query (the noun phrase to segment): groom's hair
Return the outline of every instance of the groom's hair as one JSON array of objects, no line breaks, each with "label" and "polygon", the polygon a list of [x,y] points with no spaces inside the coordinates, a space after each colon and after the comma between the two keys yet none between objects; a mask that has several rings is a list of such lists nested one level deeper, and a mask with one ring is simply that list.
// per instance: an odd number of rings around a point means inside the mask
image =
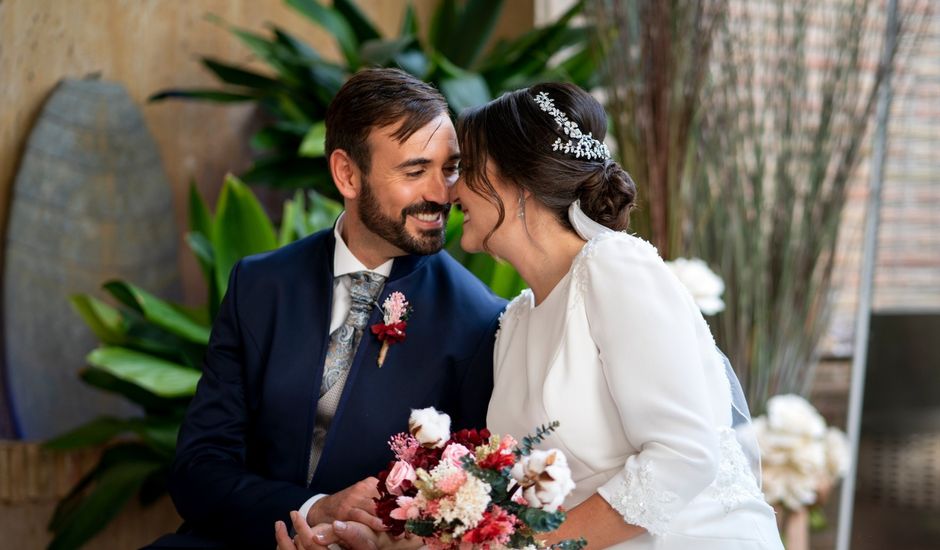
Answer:
[{"label": "groom's hair", "polygon": [[364,69],[356,73],[341,87],[327,109],[325,120],[326,126],[325,149],[327,159],[335,149],[344,150],[364,173],[369,174],[371,166],[371,152],[368,145],[368,137],[373,128],[382,128],[401,123],[392,135],[400,144],[441,114],[448,112],[446,100],[434,87],[401,70],[399,69]]}]

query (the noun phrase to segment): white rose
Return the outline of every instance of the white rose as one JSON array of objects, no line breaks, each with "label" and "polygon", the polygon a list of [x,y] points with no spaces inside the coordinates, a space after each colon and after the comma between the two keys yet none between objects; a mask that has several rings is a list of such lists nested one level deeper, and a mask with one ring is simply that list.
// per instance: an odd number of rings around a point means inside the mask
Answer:
[{"label": "white rose", "polygon": [[767,415],[770,429],[779,432],[804,435],[815,438],[822,438],[826,431],[826,425],[824,419],[808,401],[800,396],[792,394],[774,396],[767,401]]},{"label": "white rose", "polygon": [[440,448],[450,439],[450,418],[447,414],[441,413],[432,407],[418,410],[412,410],[409,420],[409,431],[423,447]]},{"label": "white rose", "polygon": [[826,448],[827,473],[830,479],[830,482],[834,482],[847,474],[850,462],[850,449],[848,440],[845,434],[837,428],[831,427],[827,431],[825,442]]},{"label": "white rose", "polygon": [[523,495],[530,506],[534,508],[540,508],[550,513],[555,512],[575,486],[565,456],[560,450],[551,449],[546,451],[538,450],[533,450],[530,455],[522,457],[511,470],[511,475],[523,489]]},{"label": "white rose", "polygon": [[666,263],[684,286],[688,289],[698,307],[704,315],[712,315],[724,311],[725,305],[721,298],[725,288],[723,280],[711,270],[703,260],[696,258],[691,259],[677,258],[676,260]]}]

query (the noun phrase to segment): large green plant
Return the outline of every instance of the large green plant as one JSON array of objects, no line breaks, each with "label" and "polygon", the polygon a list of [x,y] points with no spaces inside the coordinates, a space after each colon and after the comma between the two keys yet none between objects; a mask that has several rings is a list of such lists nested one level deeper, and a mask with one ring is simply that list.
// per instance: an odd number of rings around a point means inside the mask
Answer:
[{"label": "large green plant", "polygon": [[335,40],[343,56],[338,63],[323,58],[315,48],[274,25],[267,36],[239,28],[227,27],[269,69],[263,73],[207,57],[201,62],[224,86],[218,89],[177,89],[161,91],[150,98],[155,101],[174,98],[226,103],[239,102],[256,103],[269,118],[250,141],[258,154],[253,166],[241,176],[244,181],[282,187],[310,187],[335,200],[339,198],[331,182],[324,154],[324,117],[327,106],[348,76],[363,67],[397,67],[437,86],[455,112],[484,103],[501,93],[539,81],[564,79],[588,88],[594,86],[596,64],[593,50],[587,47],[588,28],[570,25],[581,9],[580,1],[553,23],[530,31],[512,40],[501,40],[485,52],[503,5],[503,0],[442,0],[438,5],[425,38],[421,36],[414,8],[408,4],[398,36],[385,38],[351,0],[335,0],[330,7],[316,0],[286,0],[287,4],[312,23],[325,29]]},{"label": "large green plant", "polygon": [[82,379],[90,385],[121,396],[141,407],[143,415],[131,418],[100,417],[46,443],[48,448],[64,450],[93,446],[105,446],[99,462],[58,505],[48,528],[56,534],[49,548],[78,548],[103,528],[136,493],[144,504],[151,503],[166,492],[166,480],[174,454],[178,430],[201,373],[201,363],[209,338],[211,323],[227,284],[228,273],[239,258],[278,247],[332,224],[341,206],[310,191],[309,198],[299,191],[285,203],[280,231],[275,228],[250,190],[234,176],[226,179],[213,216],[193,185],[190,195],[190,231],[185,238],[199,260],[209,292],[206,305],[195,310],[165,301],[130,283],[116,280],[103,285],[116,307],[85,293],[72,297],[73,306],[100,340],[100,346],[87,356],[88,367],[81,372]]},{"label": "large green plant", "polygon": [[[262,128],[250,138],[258,155],[252,167],[240,177],[249,184],[313,188],[325,196],[340,200],[332,183],[324,153],[325,126],[323,120],[328,105],[347,77],[362,67],[397,67],[437,86],[455,112],[487,102],[500,93],[545,80],[568,80],[588,89],[596,85],[596,51],[589,46],[589,27],[572,25],[572,20],[582,11],[582,2],[577,2],[555,22],[512,39],[499,41],[484,54],[503,5],[503,0],[443,0],[438,5],[425,38],[421,37],[414,9],[408,4],[398,37],[385,38],[351,0],[335,0],[330,7],[316,0],[286,0],[300,15],[329,32],[338,45],[343,57],[338,63],[326,60],[313,47],[274,25],[267,36],[236,27],[226,27],[269,68],[266,74],[211,58],[202,58],[202,63],[224,86],[219,89],[169,89],[153,95],[151,100],[184,99],[222,103],[245,102],[257,104],[267,118]],[[467,255],[458,248],[462,216],[455,212],[448,230],[448,251],[502,297],[513,297],[526,285],[512,267],[484,255]]]}]

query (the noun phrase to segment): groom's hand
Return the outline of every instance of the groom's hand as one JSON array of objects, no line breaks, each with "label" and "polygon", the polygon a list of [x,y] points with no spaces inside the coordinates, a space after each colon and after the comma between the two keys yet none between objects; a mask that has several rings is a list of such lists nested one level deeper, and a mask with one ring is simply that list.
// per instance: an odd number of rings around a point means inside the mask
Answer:
[{"label": "groom's hand", "polygon": [[334,521],[352,521],[360,523],[376,531],[381,531],[385,529],[384,524],[375,514],[375,508],[373,499],[379,496],[377,489],[378,478],[369,477],[337,493],[325,497],[316,502],[308,512],[306,520],[309,525],[328,524]]},{"label": "groom's hand", "polygon": [[292,540],[289,536],[286,525],[279,520],[275,525],[275,536],[277,543],[277,550],[327,550],[330,545],[335,544],[347,550],[378,550],[378,539],[376,534],[366,526],[353,522],[348,523],[336,521],[332,524],[322,524],[311,528],[305,522],[303,518],[295,511],[291,513],[291,518],[296,534]]}]

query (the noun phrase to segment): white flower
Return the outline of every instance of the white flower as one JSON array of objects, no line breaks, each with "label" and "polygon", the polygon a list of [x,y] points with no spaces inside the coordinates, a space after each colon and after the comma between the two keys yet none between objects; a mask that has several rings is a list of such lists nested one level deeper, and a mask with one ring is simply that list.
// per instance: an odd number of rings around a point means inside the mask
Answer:
[{"label": "white flower", "polygon": [[820,438],[824,436],[826,431],[826,425],[824,419],[806,399],[798,395],[789,394],[774,396],[768,400],[767,405],[769,427],[774,431],[807,436],[815,438]]},{"label": "white flower", "polygon": [[767,401],[767,416],[757,417],[753,422],[754,431],[761,449],[762,465],[762,489],[768,502],[782,504],[791,509],[798,509],[816,502],[820,489],[825,490],[845,474],[848,464],[848,447],[844,435],[837,429],[827,429],[823,418],[809,402],[797,395],[778,395]]},{"label": "white flower", "polygon": [[424,409],[412,410],[409,420],[409,431],[418,441],[423,447],[440,448],[450,439],[450,418],[447,414],[441,413],[432,407],[429,407]]},{"label": "white flower", "polygon": [[847,474],[851,459],[848,439],[844,433],[837,428],[831,427],[827,430],[825,441],[827,473],[832,481],[842,478]]},{"label": "white flower", "polygon": [[543,509],[551,513],[555,512],[575,486],[571,478],[571,473],[565,456],[560,450],[551,449],[546,451],[538,450],[533,450],[530,455],[522,457],[511,470],[512,477],[523,489],[523,494],[526,500],[531,507]]},{"label": "white flower", "polygon": [[[459,538],[465,531],[475,528],[480,521],[490,502],[490,485],[471,475],[467,475],[466,480],[454,496],[442,498],[438,501],[440,505],[436,517],[449,523],[456,520],[462,524],[454,529],[454,536]],[[448,464],[448,468],[454,467]]]},{"label": "white flower", "polygon": [[666,263],[684,286],[688,289],[697,305],[704,315],[711,315],[724,311],[725,305],[721,298],[725,288],[723,280],[709,268],[703,260],[696,258],[689,259],[683,258],[677,258],[676,260]]}]

